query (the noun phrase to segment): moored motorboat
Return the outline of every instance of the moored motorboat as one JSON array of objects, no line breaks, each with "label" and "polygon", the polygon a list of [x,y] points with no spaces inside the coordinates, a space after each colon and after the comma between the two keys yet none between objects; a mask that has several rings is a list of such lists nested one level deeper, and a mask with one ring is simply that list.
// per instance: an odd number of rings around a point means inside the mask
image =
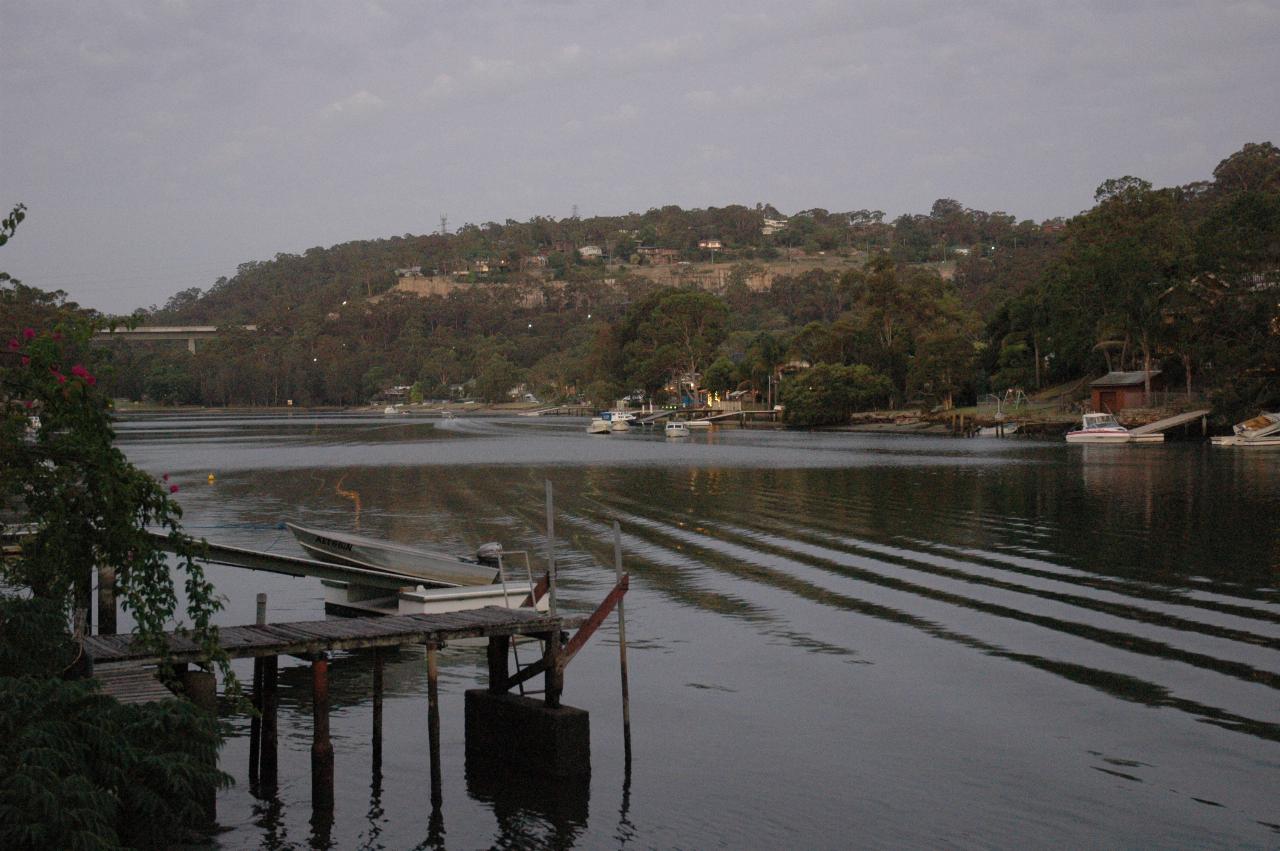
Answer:
[{"label": "moored motorboat", "polygon": [[709,429],[713,427],[713,423],[709,420],[705,419],[692,419],[685,422],[688,429]]},{"label": "moored motorboat", "polygon": [[1211,438],[1213,445],[1223,446],[1256,447],[1280,447],[1280,412],[1262,412],[1257,416],[1237,424],[1233,428],[1233,435]]},{"label": "moored motorboat", "polygon": [[498,580],[499,572],[494,558],[501,548],[495,543],[482,546],[474,559],[425,550],[348,533],[313,529],[286,522],[287,527],[307,553],[324,561],[376,570],[387,570],[420,577],[426,583],[442,586],[471,586],[491,584]]},{"label": "moored motorboat", "polygon": [[597,417],[591,420],[586,429],[587,433],[592,434],[608,434],[610,431],[610,421]]},{"label": "moored motorboat", "polygon": [[629,421],[625,419],[614,419],[609,422],[609,430],[612,432],[624,432],[629,431],[630,428]]},{"label": "moored motorboat", "polygon": [[1119,424],[1114,415],[1107,413],[1084,413],[1081,428],[1066,433],[1066,440],[1070,443],[1096,443],[1109,444],[1130,443],[1132,438],[1129,431]]},{"label": "moored motorboat", "polygon": [[664,427],[664,433],[667,438],[689,437],[690,432],[686,424],[679,421],[668,421]]}]

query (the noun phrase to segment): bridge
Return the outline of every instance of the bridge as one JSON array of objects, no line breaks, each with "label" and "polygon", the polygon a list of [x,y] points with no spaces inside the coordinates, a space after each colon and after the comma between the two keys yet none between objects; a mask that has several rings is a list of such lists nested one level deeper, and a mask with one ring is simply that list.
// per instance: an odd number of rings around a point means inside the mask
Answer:
[{"label": "bridge", "polygon": [[[109,331],[97,332],[92,339],[96,342],[105,342],[113,340],[120,340],[130,342],[177,341],[186,342],[188,351],[194,354],[196,350],[196,341],[214,339],[220,334],[219,326],[141,326],[136,328],[119,328]],[[257,325],[241,325],[240,329],[253,332],[258,330]]]}]

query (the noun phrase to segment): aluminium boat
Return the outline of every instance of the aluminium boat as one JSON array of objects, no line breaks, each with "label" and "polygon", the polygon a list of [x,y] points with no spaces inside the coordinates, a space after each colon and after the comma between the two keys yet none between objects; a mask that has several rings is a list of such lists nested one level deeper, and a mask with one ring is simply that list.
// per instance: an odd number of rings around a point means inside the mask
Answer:
[{"label": "aluminium boat", "polygon": [[685,423],[678,421],[670,421],[665,424],[664,429],[665,437],[670,438],[688,437],[690,433],[689,429]]},{"label": "aluminium boat", "polygon": [[499,581],[497,560],[502,548],[497,544],[485,544],[478,550],[475,559],[430,551],[348,533],[314,529],[287,522],[286,526],[308,554],[323,561],[375,570],[381,570],[420,577],[424,584],[439,586],[470,586],[487,585]]}]

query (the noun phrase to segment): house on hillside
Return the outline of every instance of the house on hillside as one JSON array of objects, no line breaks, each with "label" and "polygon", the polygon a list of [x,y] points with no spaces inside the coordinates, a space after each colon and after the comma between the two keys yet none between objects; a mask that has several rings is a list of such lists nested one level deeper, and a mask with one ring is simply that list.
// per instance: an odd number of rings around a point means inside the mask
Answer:
[{"label": "house on hillside", "polygon": [[593,245],[585,245],[577,249],[579,256],[585,260],[600,259],[603,255],[603,251],[599,246]]},{"label": "house on hillside", "polygon": [[[1092,407],[1094,411],[1115,413],[1125,408],[1146,407],[1151,402],[1146,391],[1146,373],[1139,371],[1113,371],[1090,383]],[[1164,390],[1164,378],[1160,370],[1153,370],[1150,374],[1152,394]]]},{"label": "house on hillside", "polygon": [[714,251],[718,250],[722,250],[723,246],[721,240],[715,239],[704,239],[699,241],[699,248],[703,250],[710,250]]},{"label": "house on hillside", "polygon": [[652,265],[671,265],[675,263],[679,260],[679,251],[672,249],[643,246],[636,250],[642,260]]}]

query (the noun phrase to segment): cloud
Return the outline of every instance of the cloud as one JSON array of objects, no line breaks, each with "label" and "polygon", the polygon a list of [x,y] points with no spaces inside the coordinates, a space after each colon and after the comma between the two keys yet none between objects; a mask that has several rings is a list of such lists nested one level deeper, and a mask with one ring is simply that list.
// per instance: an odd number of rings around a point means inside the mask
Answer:
[{"label": "cloud", "polygon": [[386,106],[385,100],[363,88],[355,93],[343,99],[330,103],[321,110],[321,115],[327,119],[371,114],[382,111]]},{"label": "cloud", "polygon": [[640,115],[640,110],[634,105],[629,103],[620,105],[611,111],[602,116],[601,120],[605,123],[614,124],[626,124],[634,122]]},{"label": "cloud", "polygon": [[97,68],[107,68],[123,66],[132,62],[135,58],[133,52],[123,47],[116,45],[99,45],[81,41],[77,48],[78,58],[86,65]]}]

